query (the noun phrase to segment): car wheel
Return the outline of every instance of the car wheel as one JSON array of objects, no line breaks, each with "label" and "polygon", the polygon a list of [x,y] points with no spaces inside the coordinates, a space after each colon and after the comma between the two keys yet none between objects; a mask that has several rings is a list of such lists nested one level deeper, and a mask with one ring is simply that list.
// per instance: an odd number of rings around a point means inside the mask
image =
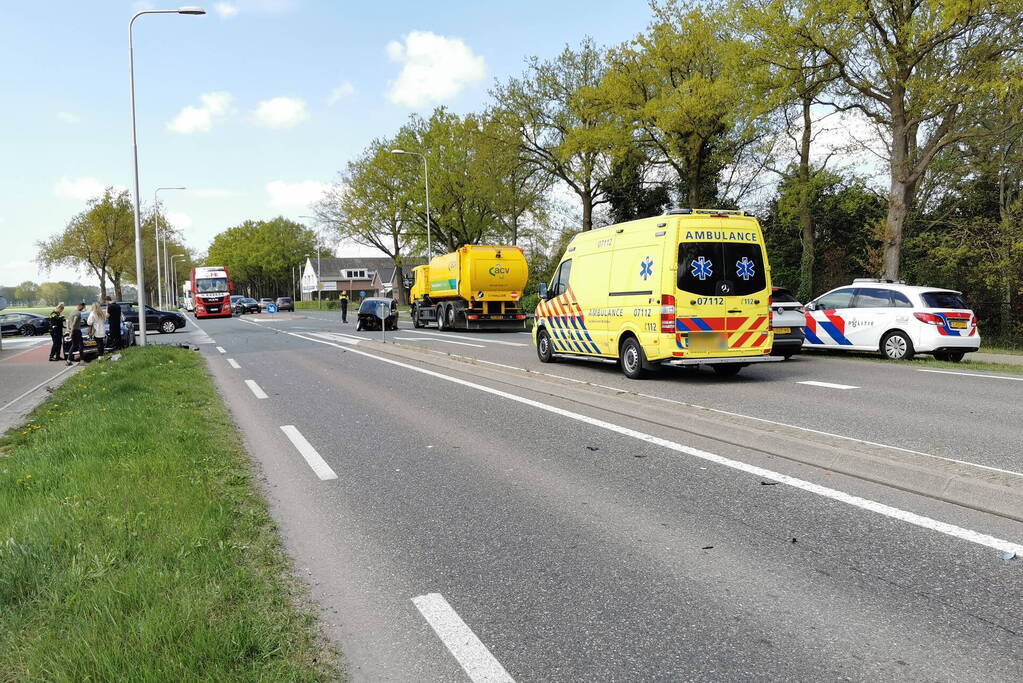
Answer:
[{"label": "car wheel", "polygon": [[720,377],[733,377],[738,375],[744,365],[740,364],[716,364],[712,366],[715,373]]},{"label": "car wheel", "polygon": [[540,329],[537,334],[537,351],[538,359],[544,363],[549,363],[554,361],[554,356],[553,343],[549,334],[546,329]]},{"label": "car wheel", "polygon": [[436,318],[437,326],[438,330],[446,330],[445,319],[445,307],[440,304],[436,306]]},{"label": "car wheel", "polygon": [[34,329],[31,325],[27,324],[20,328],[20,332],[22,336],[32,336],[36,333]]},{"label": "car wheel", "polygon": [[912,342],[904,332],[896,330],[888,333],[881,339],[880,349],[883,355],[890,360],[911,360],[915,354]]},{"label": "car wheel", "polygon": [[623,374],[630,379],[640,379],[646,375],[643,367],[645,359],[642,348],[638,341],[635,337],[628,337],[621,343],[619,354],[620,364]]},{"label": "car wheel", "polygon": [[159,331],[163,334],[167,334],[175,332],[176,328],[174,321],[170,320],[164,320],[159,326]]},{"label": "car wheel", "polygon": [[362,331],[363,329],[363,322],[361,318],[357,320],[355,331]]}]

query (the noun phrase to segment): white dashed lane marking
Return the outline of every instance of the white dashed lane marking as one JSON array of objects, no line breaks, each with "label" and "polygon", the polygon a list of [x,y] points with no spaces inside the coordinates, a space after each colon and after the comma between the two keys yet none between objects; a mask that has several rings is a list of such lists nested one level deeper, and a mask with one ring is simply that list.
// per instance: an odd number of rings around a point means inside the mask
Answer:
[{"label": "white dashed lane marking", "polygon": [[232,358],[227,358],[227,361],[230,366],[235,369],[240,369],[240,365]]},{"label": "white dashed lane marking", "polygon": [[244,382],[250,389],[257,399],[267,399],[268,395],[264,392],[254,380],[248,379]]},{"label": "white dashed lane marking", "polygon": [[462,667],[470,679],[476,683],[514,683],[514,680],[489,650],[454,610],[440,593],[432,593],[413,598],[412,601],[443,643]]},{"label": "white dashed lane marking", "polygon": [[801,381],[795,383],[811,386],[844,390],[855,389],[860,388],[856,386],[832,383],[815,381]]},{"label": "white dashed lane marking", "polygon": [[338,479],[337,475],[334,471],[323,459],[312,445],[304,437],[294,425],[285,425],[280,428],[299,452],[320,480],[329,480]]}]

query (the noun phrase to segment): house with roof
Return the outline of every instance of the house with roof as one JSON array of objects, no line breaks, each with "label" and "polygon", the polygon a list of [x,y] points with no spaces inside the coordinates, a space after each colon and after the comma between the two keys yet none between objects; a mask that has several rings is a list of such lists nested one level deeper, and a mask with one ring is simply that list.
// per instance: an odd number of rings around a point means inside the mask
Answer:
[{"label": "house with roof", "polygon": [[301,280],[302,301],[316,301],[318,291],[324,300],[338,299],[341,292],[347,292],[349,300],[356,301],[373,296],[391,296],[405,301],[405,295],[398,296],[404,278],[411,275],[411,268],[426,262],[423,258],[408,258],[403,271],[397,268],[389,257],[323,257],[319,258],[309,257],[304,267]]}]

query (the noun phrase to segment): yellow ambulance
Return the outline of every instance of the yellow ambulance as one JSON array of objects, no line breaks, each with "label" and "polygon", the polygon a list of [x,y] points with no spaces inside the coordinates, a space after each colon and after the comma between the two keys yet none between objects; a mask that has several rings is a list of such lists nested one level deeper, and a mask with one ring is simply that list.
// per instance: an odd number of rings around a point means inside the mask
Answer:
[{"label": "yellow ambulance", "polygon": [[741,211],[713,209],[670,209],[666,214],[579,233],[571,240],[549,285],[540,284],[533,335],[539,359],[546,363],[565,356],[617,360],[626,377],[636,379],[659,366],[709,365],[721,376],[733,376],[748,364],[782,359],[770,356],[773,339],[769,303],[771,289],[770,270],[759,221]]}]

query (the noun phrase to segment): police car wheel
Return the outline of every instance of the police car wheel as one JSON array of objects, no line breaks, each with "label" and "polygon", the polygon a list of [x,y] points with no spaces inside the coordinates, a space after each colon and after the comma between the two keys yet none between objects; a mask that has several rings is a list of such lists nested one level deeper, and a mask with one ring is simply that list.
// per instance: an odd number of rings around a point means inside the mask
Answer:
[{"label": "police car wheel", "polygon": [[545,330],[541,329],[537,334],[537,354],[540,361],[544,363],[554,362],[553,345],[549,333]]},{"label": "police car wheel", "polygon": [[882,338],[881,345],[881,351],[889,360],[911,360],[915,353],[911,341],[905,333],[898,331],[893,331],[888,333]]},{"label": "police car wheel", "polygon": [[633,337],[629,337],[622,343],[619,356],[621,368],[626,377],[630,379],[640,379],[645,375],[643,367],[644,361],[642,349],[637,340]]}]

